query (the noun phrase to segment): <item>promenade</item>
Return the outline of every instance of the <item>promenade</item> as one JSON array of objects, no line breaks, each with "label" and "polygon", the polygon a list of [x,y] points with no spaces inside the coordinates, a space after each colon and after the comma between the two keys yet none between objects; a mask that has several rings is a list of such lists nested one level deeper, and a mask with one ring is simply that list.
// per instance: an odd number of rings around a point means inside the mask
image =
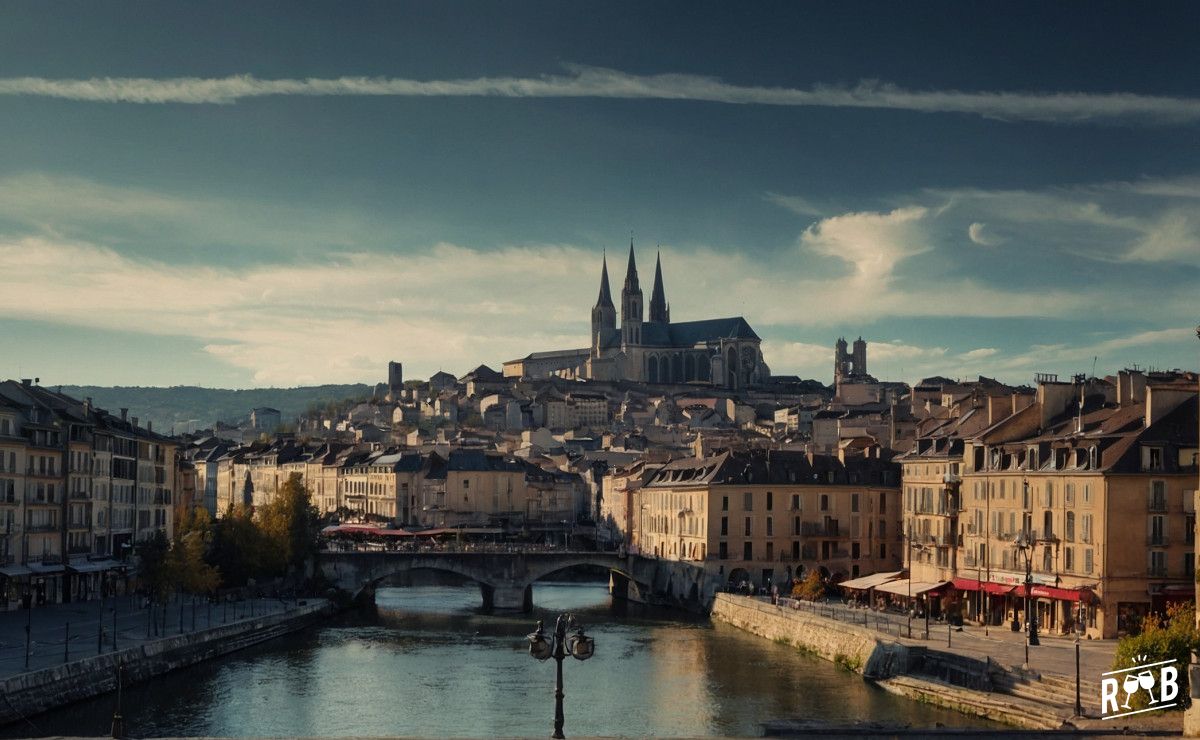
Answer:
[{"label": "promenade", "polygon": [[[272,614],[281,614],[295,606],[295,602],[276,599],[258,599],[211,604],[204,600],[175,599],[163,609],[160,605],[153,611],[143,607],[141,596],[122,596],[98,601],[47,605],[28,610],[22,609],[0,612],[0,680],[24,673],[53,667],[70,662],[140,646],[153,641]],[[28,658],[26,634],[27,624],[29,628]]]},{"label": "promenade", "polygon": [[[948,625],[944,622],[930,621],[927,640],[924,618],[912,618],[909,638],[910,623],[907,615],[850,607],[839,601],[808,602],[781,598],[779,604],[840,621],[873,629],[903,644],[920,645],[981,660],[988,659],[1005,667],[1022,666],[1026,661],[1026,636],[1024,631],[1013,632],[1006,625],[986,627],[966,624],[960,628]],[[1032,670],[1073,677],[1075,673],[1075,640],[1070,637],[1039,634],[1040,646],[1028,646],[1028,665]],[[1098,683],[1103,673],[1111,669],[1117,645],[1117,640],[1083,640],[1079,642],[1081,679],[1086,683]],[[770,603],[770,597],[757,597],[761,602]]]}]

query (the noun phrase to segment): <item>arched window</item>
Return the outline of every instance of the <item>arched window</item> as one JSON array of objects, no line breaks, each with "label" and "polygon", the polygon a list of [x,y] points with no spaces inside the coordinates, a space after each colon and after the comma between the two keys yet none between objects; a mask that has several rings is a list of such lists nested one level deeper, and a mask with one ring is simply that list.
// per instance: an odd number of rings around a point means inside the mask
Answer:
[{"label": "arched window", "polygon": [[670,367],[668,356],[664,355],[659,358],[659,377],[661,383],[667,383],[671,382]]},{"label": "arched window", "polygon": [[648,356],[646,361],[647,367],[647,379],[649,383],[654,384],[659,382],[658,365],[657,358],[654,356]]}]

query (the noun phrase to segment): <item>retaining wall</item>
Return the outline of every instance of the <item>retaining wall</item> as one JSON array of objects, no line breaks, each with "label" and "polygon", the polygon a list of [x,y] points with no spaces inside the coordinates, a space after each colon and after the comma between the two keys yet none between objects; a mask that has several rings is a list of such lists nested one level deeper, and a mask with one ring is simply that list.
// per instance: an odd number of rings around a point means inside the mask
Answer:
[{"label": "retaining wall", "polygon": [[30,716],[115,690],[118,664],[124,665],[123,682],[127,685],[236,651],[304,628],[319,621],[335,609],[330,603],[319,600],[286,613],[253,618],[173,637],[166,638],[142,645],[11,677],[0,682],[0,725],[18,721],[24,716]]},{"label": "retaining wall", "polygon": [[837,622],[799,611],[764,603],[748,597],[722,593],[716,595],[711,616],[739,628],[772,640],[789,644],[839,664],[870,679],[882,679],[906,673],[909,669],[910,651],[905,645],[881,640],[878,633],[852,624]]}]

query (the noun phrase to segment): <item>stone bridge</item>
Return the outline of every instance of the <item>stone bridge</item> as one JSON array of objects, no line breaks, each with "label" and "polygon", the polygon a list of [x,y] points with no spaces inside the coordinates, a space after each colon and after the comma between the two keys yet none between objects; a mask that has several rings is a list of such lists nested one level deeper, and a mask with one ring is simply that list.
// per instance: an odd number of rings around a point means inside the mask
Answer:
[{"label": "stone bridge", "polygon": [[356,597],[373,595],[375,587],[382,581],[397,574],[418,570],[431,570],[459,574],[479,584],[485,608],[528,611],[532,609],[532,583],[558,572],[582,566],[596,566],[616,572],[619,578],[631,579],[627,566],[630,558],[607,552],[578,551],[508,552],[468,551],[324,551],[318,556],[318,566],[328,580]]}]

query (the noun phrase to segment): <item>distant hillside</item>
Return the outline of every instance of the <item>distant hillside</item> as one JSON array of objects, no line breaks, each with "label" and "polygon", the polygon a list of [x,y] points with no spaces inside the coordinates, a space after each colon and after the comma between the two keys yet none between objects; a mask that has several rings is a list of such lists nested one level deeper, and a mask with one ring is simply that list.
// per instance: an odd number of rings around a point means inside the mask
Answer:
[{"label": "distant hillside", "polygon": [[216,389],[191,386],[157,387],[126,387],[62,386],[62,393],[81,399],[90,397],[95,405],[116,414],[120,408],[128,408],[130,416],[137,416],[143,426],[146,420],[152,421],[156,432],[169,433],[173,427],[178,431],[184,431],[192,421],[195,428],[211,427],[216,421],[235,423],[247,418],[252,408],[263,406],[279,409],[286,424],[313,406],[349,398],[369,397],[374,387],[364,384],[351,384],[288,388],[266,388],[242,390]]}]

